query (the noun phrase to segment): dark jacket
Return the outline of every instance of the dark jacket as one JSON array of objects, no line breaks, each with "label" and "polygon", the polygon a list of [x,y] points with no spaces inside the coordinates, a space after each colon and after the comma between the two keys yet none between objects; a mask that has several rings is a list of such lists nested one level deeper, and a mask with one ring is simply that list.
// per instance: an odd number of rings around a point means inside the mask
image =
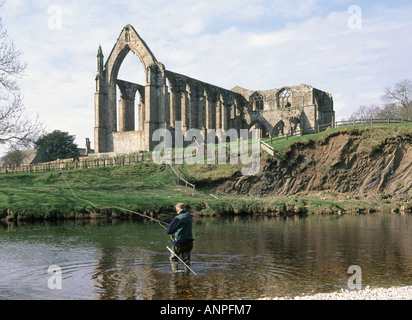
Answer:
[{"label": "dark jacket", "polygon": [[173,239],[173,246],[182,246],[187,244],[193,241],[192,228],[192,216],[186,212],[182,212],[176,216],[172,221],[168,227],[166,231],[167,234],[171,234]]}]

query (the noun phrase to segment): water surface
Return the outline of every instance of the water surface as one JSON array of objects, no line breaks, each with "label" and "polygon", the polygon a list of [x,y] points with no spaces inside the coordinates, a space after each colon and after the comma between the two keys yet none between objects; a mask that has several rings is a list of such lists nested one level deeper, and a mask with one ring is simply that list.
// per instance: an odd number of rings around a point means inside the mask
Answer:
[{"label": "water surface", "polygon": [[[267,297],[308,294],[333,291],[347,287],[350,274],[346,274],[350,265],[359,265],[362,271],[362,285],[381,286],[412,285],[412,215],[377,214],[362,216],[317,217],[281,219],[262,217],[211,218],[194,221],[195,246],[192,255],[192,268],[197,275],[171,274],[166,246],[170,246],[170,239],[158,224],[127,221],[112,223],[88,223],[82,222],[44,223],[4,226],[0,231],[0,299],[214,299],[255,299]],[[62,273],[62,289],[49,290],[48,281],[52,275],[48,273],[48,268],[53,265],[60,266]]]}]

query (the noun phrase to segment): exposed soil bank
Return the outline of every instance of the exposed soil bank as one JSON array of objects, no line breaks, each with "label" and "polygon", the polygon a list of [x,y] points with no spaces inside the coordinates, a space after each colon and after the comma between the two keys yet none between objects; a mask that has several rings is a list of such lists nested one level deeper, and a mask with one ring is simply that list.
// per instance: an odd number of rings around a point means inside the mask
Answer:
[{"label": "exposed soil bank", "polygon": [[387,136],[381,140],[368,137],[374,134],[371,128],[371,132],[356,130],[345,131],[333,133],[321,141],[312,141],[292,144],[287,152],[276,157],[269,157],[262,161],[260,171],[257,175],[245,177],[234,176],[217,187],[218,192],[230,194],[247,194],[258,197],[300,196],[311,195],[330,195],[328,199],[343,200],[351,199],[364,201],[370,203],[410,203],[412,199],[412,136],[408,134],[400,134],[386,132]]}]

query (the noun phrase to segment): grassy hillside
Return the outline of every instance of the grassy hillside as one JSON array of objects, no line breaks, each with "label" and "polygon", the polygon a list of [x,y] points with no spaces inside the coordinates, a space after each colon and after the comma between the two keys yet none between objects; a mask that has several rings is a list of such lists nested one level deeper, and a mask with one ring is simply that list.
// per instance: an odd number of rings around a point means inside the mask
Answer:
[{"label": "grassy hillside", "polygon": [[[131,166],[61,171],[41,173],[0,175],[0,218],[29,219],[79,218],[100,217],[114,217],[135,216],[130,213],[112,207],[119,207],[138,212],[159,215],[165,220],[173,216],[173,207],[179,202],[184,202],[192,206],[192,212],[206,215],[215,214],[237,214],[248,213],[281,215],[302,214],[317,212],[329,213],[348,210],[370,210],[382,205],[361,200],[346,199],[342,200],[330,193],[328,198],[318,195],[328,195],[327,191],[304,195],[253,197],[248,194],[233,194],[224,192],[218,186],[228,180],[238,181],[243,179],[240,174],[241,165],[180,165],[175,167],[183,177],[196,184],[195,197],[183,186],[176,185],[176,178],[167,166],[148,163],[139,163]],[[344,130],[358,130],[366,141],[362,146],[369,152],[375,152],[381,149],[387,139],[395,135],[412,136],[412,124],[375,127],[355,127],[348,129],[336,129],[318,134],[275,141],[273,145],[277,152],[276,156],[268,160],[285,159],[293,146],[309,144],[312,140],[320,143]],[[269,156],[263,154],[263,161],[267,161]]]},{"label": "grassy hillside", "polygon": [[[97,210],[89,202],[93,203],[97,208],[108,208],[114,206],[123,207],[127,209],[143,211],[158,209],[164,206],[171,206],[172,202],[168,200],[170,194],[176,193],[173,176],[169,172],[164,165],[159,166],[141,163],[131,166],[108,168],[96,168],[72,171],[66,171],[42,173],[7,175],[0,176],[0,207],[3,211],[21,218],[44,217],[81,217],[109,211],[115,215],[122,215],[114,210]],[[87,200],[82,202],[79,198]]]},{"label": "grassy hillside", "polygon": [[412,123],[397,123],[399,124],[379,125],[372,125],[374,126],[363,125],[344,127],[334,129],[325,131],[319,133],[302,136],[293,136],[288,139],[274,139],[271,144],[269,139],[264,139],[264,141],[274,147],[278,157],[281,158],[285,156],[288,151],[290,151],[292,146],[298,144],[304,145],[313,142],[323,143],[327,139],[333,136],[344,133],[355,133],[361,135],[364,139],[363,147],[365,152],[376,151],[380,149],[385,140],[394,136],[412,136]]}]

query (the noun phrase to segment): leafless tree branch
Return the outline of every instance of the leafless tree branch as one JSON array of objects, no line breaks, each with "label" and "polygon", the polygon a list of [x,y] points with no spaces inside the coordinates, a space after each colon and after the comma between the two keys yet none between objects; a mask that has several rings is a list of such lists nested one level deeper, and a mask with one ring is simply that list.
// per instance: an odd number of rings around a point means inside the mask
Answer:
[{"label": "leafless tree branch", "polygon": [[[0,19],[0,145],[7,145],[14,148],[26,148],[31,147],[33,143],[38,137],[44,133],[43,125],[38,120],[38,118],[33,121],[27,117],[23,103],[23,99],[17,82],[24,74],[27,65],[21,62],[22,51],[18,50],[13,42],[9,37],[6,30],[4,30],[1,16]],[[0,8],[5,2],[0,0]]]},{"label": "leafless tree branch", "polygon": [[389,87],[387,87],[385,91],[385,95],[383,96],[383,100],[388,102],[389,103],[394,103],[401,106],[406,109],[408,108],[411,102],[412,96],[412,81],[408,79],[406,79],[396,83],[393,88]]}]

